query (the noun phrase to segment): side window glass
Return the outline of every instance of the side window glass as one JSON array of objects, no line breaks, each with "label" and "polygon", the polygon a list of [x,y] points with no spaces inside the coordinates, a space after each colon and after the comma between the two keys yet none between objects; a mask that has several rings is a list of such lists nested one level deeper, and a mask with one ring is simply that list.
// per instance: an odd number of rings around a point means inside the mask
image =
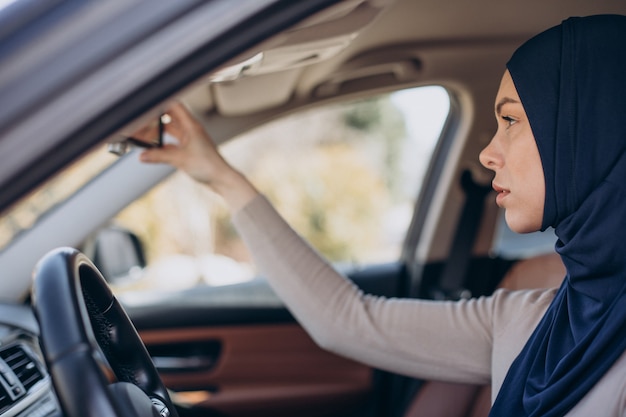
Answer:
[{"label": "side window glass", "polygon": [[[398,259],[424,175],[451,106],[446,90],[440,87],[420,87],[351,102],[317,108],[280,119],[234,139],[220,148],[224,156],[248,177],[297,231],[332,262],[340,266],[386,262]],[[230,215],[219,199],[203,186],[194,183],[182,174],[177,173],[119,214],[114,220],[116,225],[132,230],[143,243],[148,263],[147,268],[133,279],[118,280],[117,292],[143,290],[182,290],[199,285],[218,286],[253,280],[257,273],[251,257],[230,222]]]},{"label": "side window glass", "polygon": [[543,232],[536,232],[524,234],[519,234],[512,231],[505,222],[503,211],[499,218],[492,250],[493,254],[502,258],[511,260],[528,258],[542,254],[553,252],[557,238],[554,229],[550,228]]}]

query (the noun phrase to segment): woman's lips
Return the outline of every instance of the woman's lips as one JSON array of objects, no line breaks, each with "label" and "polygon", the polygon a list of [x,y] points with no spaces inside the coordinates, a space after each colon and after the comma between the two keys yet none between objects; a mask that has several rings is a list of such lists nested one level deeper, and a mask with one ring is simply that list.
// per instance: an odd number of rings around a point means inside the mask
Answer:
[{"label": "woman's lips", "polygon": [[510,193],[510,191],[494,183],[492,183],[493,190],[494,189],[497,193],[496,200],[496,204],[501,207],[502,207],[503,201]]}]

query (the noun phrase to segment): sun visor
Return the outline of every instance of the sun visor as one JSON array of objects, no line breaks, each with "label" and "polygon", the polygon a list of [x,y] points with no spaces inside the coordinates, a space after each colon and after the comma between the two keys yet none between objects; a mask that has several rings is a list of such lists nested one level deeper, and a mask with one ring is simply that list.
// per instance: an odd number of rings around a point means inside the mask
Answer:
[{"label": "sun visor", "polygon": [[247,114],[282,105],[290,99],[294,86],[300,73],[298,69],[286,70],[288,71],[277,72],[240,79],[235,82],[224,82],[211,85],[213,97],[220,115],[233,116]]},{"label": "sun visor", "polygon": [[[261,46],[212,73],[208,78],[215,95],[213,99],[219,112],[226,115],[235,115],[258,111],[286,103],[292,95],[301,69],[327,60],[336,56],[345,50],[364,28],[374,21],[393,0],[352,0],[342,2],[321,12]],[[281,82],[269,84],[267,80],[280,77]],[[266,87],[272,85],[271,90]]]}]

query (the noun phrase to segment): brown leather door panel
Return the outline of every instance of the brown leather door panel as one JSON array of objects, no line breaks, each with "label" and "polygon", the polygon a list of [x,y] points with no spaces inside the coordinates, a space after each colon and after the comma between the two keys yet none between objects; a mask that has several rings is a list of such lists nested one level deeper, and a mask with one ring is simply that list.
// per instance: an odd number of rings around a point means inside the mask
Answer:
[{"label": "brown leather door panel", "polygon": [[232,416],[317,416],[339,414],[357,409],[372,391],[372,369],[366,366],[324,351],[318,347],[298,324],[217,326],[182,329],[169,329],[146,330],[139,332],[149,350],[157,356],[165,351],[168,357],[156,357],[154,363],[170,364],[169,369],[161,369],[161,375],[166,385],[175,392],[175,399],[179,402],[200,407],[211,407]]}]

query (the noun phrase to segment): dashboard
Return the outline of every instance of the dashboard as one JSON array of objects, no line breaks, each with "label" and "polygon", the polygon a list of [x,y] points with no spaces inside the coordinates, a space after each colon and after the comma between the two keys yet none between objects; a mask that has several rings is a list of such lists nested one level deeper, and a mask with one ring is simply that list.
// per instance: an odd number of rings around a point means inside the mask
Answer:
[{"label": "dashboard", "polygon": [[0,417],[58,417],[62,416],[43,358],[38,339],[39,332],[37,322],[30,308],[20,305],[0,304]]}]

